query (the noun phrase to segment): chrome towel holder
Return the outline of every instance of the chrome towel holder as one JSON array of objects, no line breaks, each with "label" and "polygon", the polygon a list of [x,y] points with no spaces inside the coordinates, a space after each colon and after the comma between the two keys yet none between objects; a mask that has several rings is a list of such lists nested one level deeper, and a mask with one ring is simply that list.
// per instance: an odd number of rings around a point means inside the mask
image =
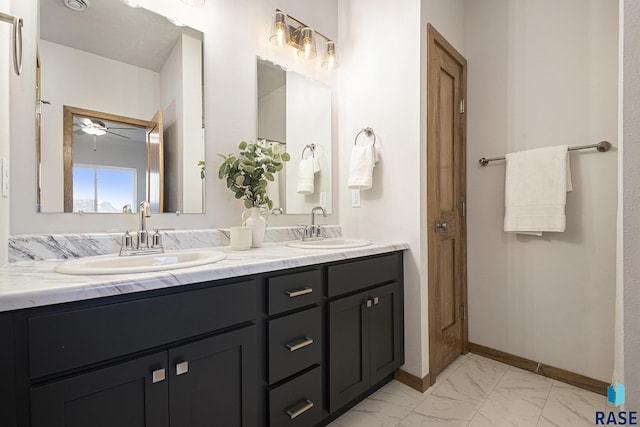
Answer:
[{"label": "chrome towel holder", "polygon": [[312,143],[312,144],[305,145],[302,152],[301,158],[304,159],[305,153],[307,149],[310,149],[312,154],[312,157],[315,158],[316,145]]},{"label": "chrome towel holder", "polygon": [[13,25],[13,59],[14,69],[17,75],[22,75],[23,41],[22,34],[23,22],[22,18],[20,18],[0,12],[0,21],[9,23]]},{"label": "chrome towel holder", "polygon": [[[594,144],[578,146],[568,148],[568,151],[573,151],[594,148],[596,148],[598,152],[605,152],[609,150],[612,146],[610,142],[606,141],[601,141],[600,143]],[[486,158],[484,157],[478,160],[481,166],[487,166],[489,162],[494,161],[501,160],[505,160],[505,156],[500,157]]]},{"label": "chrome towel holder", "polygon": [[375,133],[371,127],[367,127],[365,128],[364,128],[356,134],[354,141],[354,145],[357,145],[357,141],[359,136],[363,133],[369,138],[373,136],[373,144],[375,147],[376,137]]}]

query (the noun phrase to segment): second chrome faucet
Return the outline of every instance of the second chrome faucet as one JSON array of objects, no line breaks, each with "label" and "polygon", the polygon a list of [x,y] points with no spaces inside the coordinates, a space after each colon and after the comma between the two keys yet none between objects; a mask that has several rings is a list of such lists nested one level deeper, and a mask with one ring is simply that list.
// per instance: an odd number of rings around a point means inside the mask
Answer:
[{"label": "second chrome faucet", "polygon": [[320,206],[317,206],[311,209],[311,224],[305,227],[303,235],[302,240],[318,240],[324,238],[321,225],[316,224],[315,216],[317,211],[320,211],[325,218],[326,216],[326,211],[324,207]]}]

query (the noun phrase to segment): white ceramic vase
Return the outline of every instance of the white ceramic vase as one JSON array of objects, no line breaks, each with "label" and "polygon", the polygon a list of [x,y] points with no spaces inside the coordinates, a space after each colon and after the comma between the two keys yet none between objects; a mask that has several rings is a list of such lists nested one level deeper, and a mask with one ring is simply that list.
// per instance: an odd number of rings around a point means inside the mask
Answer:
[{"label": "white ceramic vase", "polygon": [[262,246],[266,230],[266,226],[267,222],[266,217],[268,212],[265,208],[257,207],[253,207],[242,213],[243,224],[252,229],[252,242],[251,247],[258,248]]}]

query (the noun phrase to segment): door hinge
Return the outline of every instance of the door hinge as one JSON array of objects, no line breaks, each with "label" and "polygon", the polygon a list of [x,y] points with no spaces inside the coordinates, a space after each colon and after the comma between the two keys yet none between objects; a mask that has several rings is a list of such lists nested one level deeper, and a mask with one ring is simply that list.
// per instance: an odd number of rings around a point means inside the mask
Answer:
[{"label": "door hinge", "polygon": [[461,99],[460,102],[460,107],[459,105],[460,114],[465,113],[465,99]]},{"label": "door hinge", "polygon": [[460,319],[463,320],[465,319],[465,315],[466,315],[465,311],[465,307],[464,305],[460,305]]},{"label": "door hinge", "polygon": [[466,213],[466,205],[464,201],[462,201],[461,203],[460,201],[459,208],[460,216],[463,217],[465,217]]}]

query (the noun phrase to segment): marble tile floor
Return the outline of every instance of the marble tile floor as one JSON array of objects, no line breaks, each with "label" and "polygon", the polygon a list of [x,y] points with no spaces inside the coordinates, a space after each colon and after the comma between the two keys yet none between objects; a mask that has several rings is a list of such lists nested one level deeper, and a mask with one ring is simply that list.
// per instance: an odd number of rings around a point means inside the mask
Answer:
[{"label": "marble tile floor", "polygon": [[389,383],[330,424],[329,427],[491,427],[497,426],[532,427],[552,427],[595,426],[595,411],[610,410],[605,396],[594,393],[470,353],[459,357],[437,377],[436,383],[423,394],[395,380]]}]

